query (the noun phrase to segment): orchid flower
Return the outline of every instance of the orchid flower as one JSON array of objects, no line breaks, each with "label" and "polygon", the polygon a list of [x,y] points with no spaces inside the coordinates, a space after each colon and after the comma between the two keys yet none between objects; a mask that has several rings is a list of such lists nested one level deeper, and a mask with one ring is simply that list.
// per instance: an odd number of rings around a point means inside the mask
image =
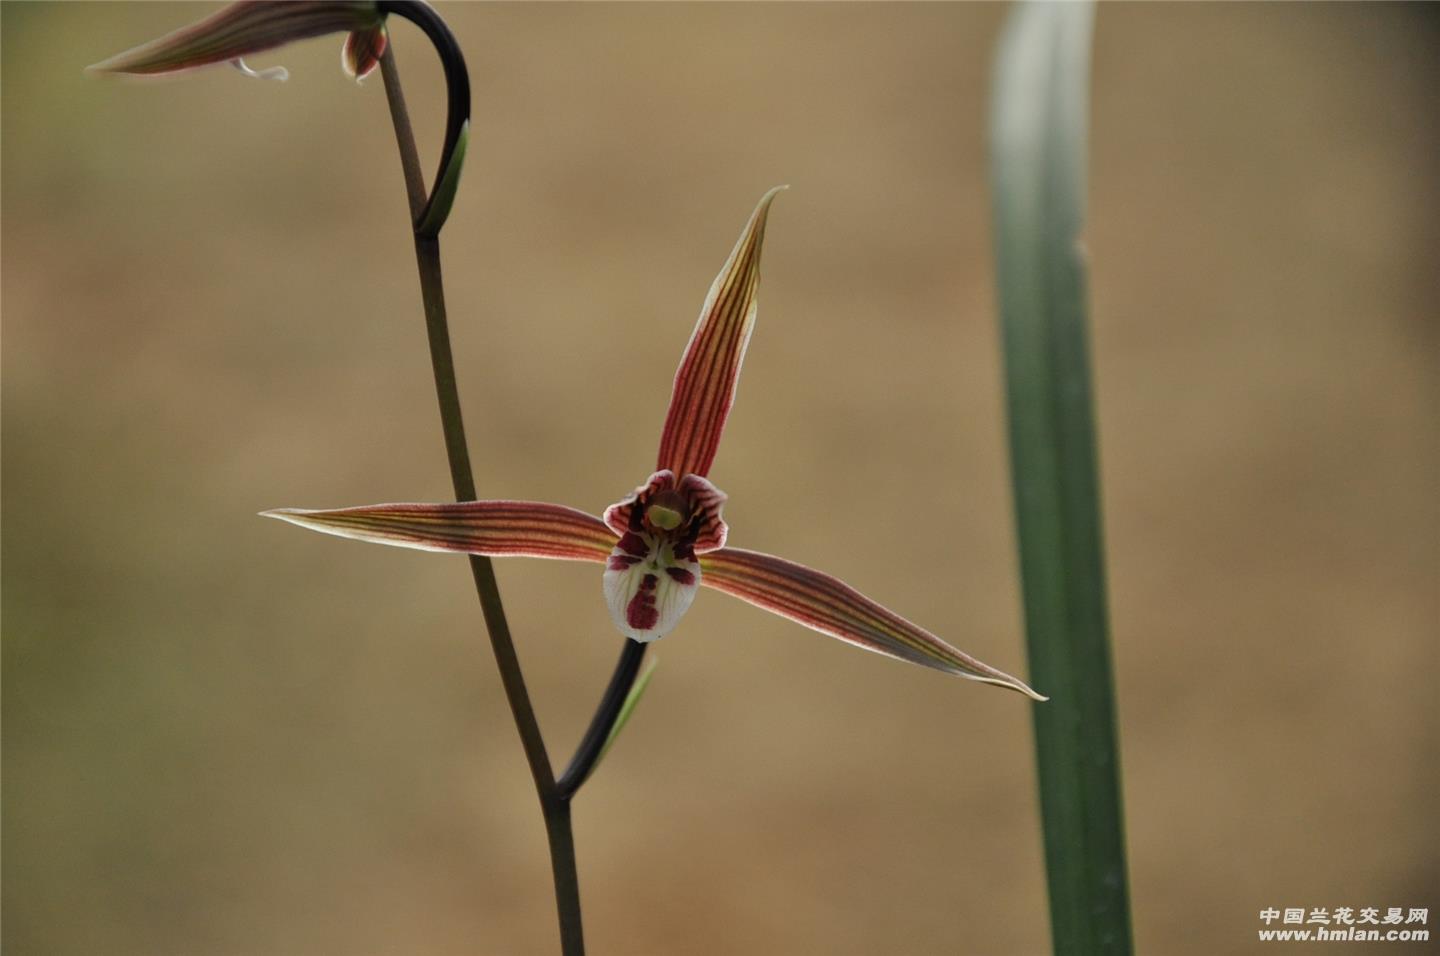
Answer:
[{"label": "orchid flower", "polygon": [[735,394],[741,365],[755,324],[760,255],[770,206],[782,186],[765,193],[710,289],[674,379],[673,392],[660,441],[657,468],[633,493],[606,509],[601,518],[563,505],[507,499],[435,504],[389,504],[333,510],[278,509],[263,514],[336,536],[431,551],[588,561],[603,564],[603,592],[616,628],[625,636],[643,644],[673,631],[702,586],[717,590],[841,640],[890,657],[1015,690],[1037,700],[1046,700],[1022,681],[973,658],[831,576],[783,558],[727,546],[728,528],[720,513],[727,497],[708,478]]}]

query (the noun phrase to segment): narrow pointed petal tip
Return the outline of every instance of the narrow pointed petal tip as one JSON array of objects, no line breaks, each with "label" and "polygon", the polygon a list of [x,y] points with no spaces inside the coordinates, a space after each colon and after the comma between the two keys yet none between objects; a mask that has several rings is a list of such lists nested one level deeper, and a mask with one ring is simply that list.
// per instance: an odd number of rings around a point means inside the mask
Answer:
[{"label": "narrow pointed petal tip", "polygon": [[1019,679],[975,659],[829,575],[781,558],[742,549],[727,548],[701,556],[700,563],[705,573],[701,583],[827,635],[880,654],[947,673],[1013,690],[1039,702],[1048,700]]},{"label": "narrow pointed petal tip", "polygon": [[[296,41],[330,33],[372,29],[383,20],[373,0],[238,0],[209,17],[87,67],[87,72],[149,76],[176,73],[201,67],[230,62]],[[272,70],[258,71],[261,76],[274,74]]]},{"label": "narrow pointed petal tip", "polygon": [[350,539],[427,551],[497,556],[522,556],[603,563],[609,558],[617,538],[599,518],[566,506],[537,502],[500,500],[439,504],[388,504],[331,510],[277,509],[261,512],[261,516],[278,519],[307,529]]},{"label": "narrow pointed petal tip", "polygon": [[703,477],[708,474],[736,394],[740,370],[756,320],[760,260],[769,211],[775,197],[789,187],[781,185],[767,191],[757,205],[726,262],[710,288],[675,376],[671,400],[661,436],[657,469],[670,469],[679,477],[691,474]]}]

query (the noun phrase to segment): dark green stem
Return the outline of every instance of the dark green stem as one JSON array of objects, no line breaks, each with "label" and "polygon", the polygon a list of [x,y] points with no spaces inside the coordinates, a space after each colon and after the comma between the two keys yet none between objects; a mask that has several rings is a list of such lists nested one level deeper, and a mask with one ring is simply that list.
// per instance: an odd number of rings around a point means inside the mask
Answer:
[{"label": "dark green stem", "polygon": [[[550,850],[562,947],[564,956],[582,956],[584,947],[577,872],[569,803],[557,785],[512,640],[490,560],[482,556],[470,556],[471,569],[500,676],[525,753],[543,813]],[[415,247],[433,370],[452,480],[457,500],[474,500],[476,496],[463,425],[444,300],[438,236],[426,235],[415,229]],[[382,74],[395,130],[414,225],[419,222],[427,200],[417,150],[391,44],[381,59]]]},{"label": "dark green stem", "polygon": [[563,797],[570,799],[587,780],[605,749],[606,744],[639,672],[647,646],[628,637],[625,641],[610,682],[571,762],[559,780],[558,787]]},{"label": "dark green stem", "polygon": [[[412,217],[417,234],[430,238],[436,237],[448,216],[450,196],[443,195],[442,190],[452,163],[463,162],[463,138],[467,136],[471,95],[468,73],[462,52],[447,25],[429,5],[418,0],[379,0],[378,9],[382,15],[392,13],[417,25],[432,42],[441,61],[447,89],[447,116],[445,136],[440,153],[439,164],[431,191],[423,197],[418,207],[411,194]],[[432,209],[438,201],[444,204],[443,210]],[[410,179],[407,173],[407,188]]]}]

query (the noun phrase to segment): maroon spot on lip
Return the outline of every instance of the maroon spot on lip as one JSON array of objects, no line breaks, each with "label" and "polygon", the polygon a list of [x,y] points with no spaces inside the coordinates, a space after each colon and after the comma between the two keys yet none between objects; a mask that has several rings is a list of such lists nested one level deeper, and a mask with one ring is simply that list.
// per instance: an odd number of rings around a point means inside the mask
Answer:
[{"label": "maroon spot on lip", "polygon": [[629,627],[642,631],[653,629],[658,622],[658,612],[655,606],[655,593],[657,582],[655,575],[647,574],[642,581],[639,589],[627,606],[626,614]]},{"label": "maroon spot on lip", "polygon": [[682,585],[689,586],[695,584],[695,577],[690,571],[679,567],[670,567],[666,569],[668,575],[674,580]]},{"label": "maroon spot on lip", "polygon": [[641,559],[640,558],[626,555],[611,555],[607,566],[609,570],[618,571],[624,571],[638,563]]},{"label": "maroon spot on lip", "polygon": [[617,546],[628,554],[637,558],[647,556],[649,549],[641,536],[630,531],[620,539]]}]

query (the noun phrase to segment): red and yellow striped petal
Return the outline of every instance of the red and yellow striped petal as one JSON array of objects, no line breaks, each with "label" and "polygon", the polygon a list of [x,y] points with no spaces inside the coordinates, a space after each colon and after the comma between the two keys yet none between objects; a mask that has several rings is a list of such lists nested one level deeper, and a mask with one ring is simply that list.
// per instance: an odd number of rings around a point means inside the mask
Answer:
[{"label": "red and yellow striped petal", "polygon": [[660,445],[657,469],[670,469],[679,479],[688,474],[706,476],[713,462],[728,413],[733,403],[740,369],[755,322],[760,257],[770,205],[783,186],[772,189],[762,197],[728,259],[710,289],[678,369]]},{"label": "red and yellow striped petal", "polygon": [[727,548],[700,556],[703,585],[731,595],[833,637],[885,655],[960,676],[1006,687],[1040,701],[1047,700],[1020,680],[975,659],[873,601],[837,579],[794,562],[753,551]]},{"label": "red and yellow striped petal", "polygon": [[168,74],[219,63],[230,62],[295,41],[327,34],[374,28],[383,20],[373,0],[239,0],[207,18],[89,67],[92,71],[141,75]]},{"label": "red and yellow striped petal", "polygon": [[469,553],[492,556],[521,556],[605,563],[615,545],[617,536],[598,518],[567,506],[536,502],[495,500],[444,504],[387,504],[331,510],[279,509],[261,514],[317,531],[358,540],[429,551]]}]

